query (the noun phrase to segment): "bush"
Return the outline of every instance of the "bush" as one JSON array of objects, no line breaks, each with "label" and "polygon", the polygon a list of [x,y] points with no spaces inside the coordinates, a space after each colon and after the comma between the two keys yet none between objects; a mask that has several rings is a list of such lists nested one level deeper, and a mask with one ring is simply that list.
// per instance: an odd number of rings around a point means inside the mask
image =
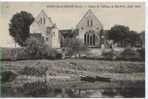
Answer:
[{"label": "bush", "polygon": [[44,41],[44,40],[34,37],[30,37],[26,42],[26,52],[30,55],[31,55],[32,58],[39,59],[44,59],[42,58],[47,59],[56,59],[58,57],[59,59],[60,56],[58,52],[54,49],[50,48]]},{"label": "bush", "polygon": [[47,97],[48,95],[49,92],[50,94],[50,90],[48,90],[48,87],[45,82],[35,82],[31,83],[27,83],[23,85],[23,88],[24,96],[35,97]]},{"label": "bush", "polygon": [[12,60],[18,60],[31,59],[31,56],[26,52],[24,48],[23,48],[18,51],[16,51],[16,57]]},{"label": "bush", "polygon": [[54,59],[56,55],[55,53],[57,52],[53,49],[49,48],[49,46],[47,44],[45,47],[44,45],[44,50],[41,51],[42,56],[41,54],[42,58],[51,59],[53,58]]},{"label": "bush", "polygon": [[42,57],[44,53],[43,53],[45,48],[45,44],[44,41],[38,38],[32,36],[28,38],[25,43],[26,45],[26,52],[30,55],[32,56],[30,57],[40,58],[38,57],[42,58]]},{"label": "bush", "polygon": [[43,52],[44,54],[43,53],[44,58],[49,59],[61,59],[62,57],[62,53],[59,52],[55,49],[49,48],[47,45]]},{"label": "bush", "polygon": [[62,54],[61,53],[57,53],[56,55],[56,59],[61,59],[62,58]]},{"label": "bush", "polygon": [[143,60],[145,60],[145,49],[143,48],[136,50],[139,52],[142,59]]},{"label": "bush", "polygon": [[33,76],[41,76],[45,75],[45,74],[47,70],[47,68],[41,67],[25,67],[20,73],[24,75]]},{"label": "bush", "polygon": [[133,60],[131,61],[141,60],[141,57],[138,51],[128,48],[129,49],[126,49],[122,52],[118,58],[122,60]]},{"label": "bush", "polygon": [[81,54],[79,53],[89,50],[86,48],[88,47],[84,45],[80,39],[76,38],[71,38],[63,42],[66,44],[64,44],[65,50],[65,54],[66,56],[70,56],[71,58],[72,55]]},{"label": "bush", "polygon": [[113,50],[112,50],[105,52],[104,50],[102,53],[103,59],[111,60],[115,59],[117,55],[115,53]]},{"label": "bush", "polygon": [[1,72],[1,82],[3,83],[13,81],[17,76],[17,74],[11,71],[3,71],[5,72]]},{"label": "bush", "polygon": [[62,58],[62,54],[60,53],[55,49],[50,48],[44,41],[44,40],[37,37],[31,36],[26,40],[25,45],[27,47],[23,48],[3,48],[1,49],[3,53],[2,54],[2,58],[1,56],[0,60],[17,60],[32,59],[56,59],[56,58],[60,59]]},{"label": "bush", "polygon": [[24,48],[3,48],[2,51],[3,49],[1,60],[15,60],[28,59],[29,57],[25,51]]}]

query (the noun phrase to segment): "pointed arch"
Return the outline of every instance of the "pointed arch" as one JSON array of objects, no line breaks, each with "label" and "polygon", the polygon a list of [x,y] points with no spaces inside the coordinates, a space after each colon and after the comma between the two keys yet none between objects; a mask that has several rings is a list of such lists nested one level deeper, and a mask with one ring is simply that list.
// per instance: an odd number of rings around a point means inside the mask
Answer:
[{"label": "pointed arch", "polygon": [[93,46],[95,46],[95,35],[93,33]]},{"label": "pointed arch", "polygon": [[93,37],[94,36],[90,35],[90,46],[94,45],[93,44]]},{"label": "pointed arch", "polygon": [[85,33],[84,38],[84,44],[87,45],[87,35]]}]

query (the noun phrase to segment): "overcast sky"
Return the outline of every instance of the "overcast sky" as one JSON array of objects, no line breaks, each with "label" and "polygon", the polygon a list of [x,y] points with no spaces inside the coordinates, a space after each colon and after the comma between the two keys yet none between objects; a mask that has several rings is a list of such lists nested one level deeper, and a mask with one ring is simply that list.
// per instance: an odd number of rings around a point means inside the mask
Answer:
[{"label": "overcast sky", "polygon": [[29,12],[35,17],[39,14],[41,10],[44,10],[46,14],[50,17],[51,17],[52,21],[57,24],[58,28],[61,29],[75,28],[75,27],[83,16],[87,11],[88,9],[92,9],[92,10],[97,17],[103,25],[104,29],[109,29],[116,24],[119,24],[129,26],[130,29],[135,31],[140,32],[144,30],[145,28],[145,14],[144,3],[130,3],[132,2],[124,3],[46,3],[48,2],[44,3],[19,3],[12,2],[10,3],[1,3],[0,6],[0,28],[1,26],[0,33],[0,47],[14,47],[14,43],[11,36],[9,36],[9,30],[8,32],[9,25],[8,25],[11,18],[16,12],[25,11]]}]

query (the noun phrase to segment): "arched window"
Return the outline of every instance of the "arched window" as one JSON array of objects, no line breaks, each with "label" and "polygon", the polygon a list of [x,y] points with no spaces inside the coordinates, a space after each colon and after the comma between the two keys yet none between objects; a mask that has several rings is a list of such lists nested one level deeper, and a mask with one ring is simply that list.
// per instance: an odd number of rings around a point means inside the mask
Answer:
[{"label": "arched window", "polygon": [[88,33],[84,34],[84,44],[88,46],[93,47],[95,46],[96,37],[94,33],[93,35],[92,32],[86,32]]},{"label": "arched window", "polygon": [[88,46],[89,44],[89,34],[87,34],[87,39],[86,42]]},{"label": "arched window", "polygon": [[42,24],[42,18],[40,18],[38,23],[41,24]]},{"label": "arched window", "polygon": [[90,39],[90,46],[94,45],[93,44],[93,36],[91,34]]},{"label": "arched window", "polygon": [[95,46],[95,35],[93,35],[93,46]]},{"label": "arched window", "polygon": [[86,45],[87,44],[86,41],[87,40],[86,37],[87,35],[85,33],[84,38],[84,44]]}]

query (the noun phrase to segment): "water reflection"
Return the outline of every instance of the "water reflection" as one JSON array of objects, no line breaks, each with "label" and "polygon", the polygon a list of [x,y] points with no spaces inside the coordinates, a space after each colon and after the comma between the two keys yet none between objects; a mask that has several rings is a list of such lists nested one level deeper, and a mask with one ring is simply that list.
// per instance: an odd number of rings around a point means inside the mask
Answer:
[{"label": "water reflection", "polygon": [[[18,83],[17,85],[15,81],[14,84],[6,84],[1,85],[1,95],[4,97],[58,97],[56,98],[63,97],[73,97],[71,98],[78,97],[89,98],[89,97],[93,98],[104,97],[113,97],[117,98],[126,97],[144,97],[145,95],[145,85],[144,81],[133,81],[135,82],[127,81],[122,81],[100,82],[96,81],[98,82],[72,81],[73,82],[63,81],[50,81],[50,84],[44,81],[36,81],[34,82],[29,82],[22,84],[23,83],[19,83],[23,85],[17,86],[20,84]],[[117,85],[116,87],[112,85]],[[15,84],[16,86],[13,85]]]},{"label": "water reflection", "polygon": [[15,88],[13,87],[3,86],[1,90],[2,90],[3,94],[1,95],[4,97],[57,97],[55,98],[65,97],[78,98],[76,97],[91,98],[108,97],[120,98],[125,97],[144,97],[144,88],[139,88],[123,89],[119,89],[121,88],[115,89],[86,89],[82,89],[66,88],[51,88],[47,86],[48,85],[42,83],[38,83],[38,84],[33,83],[31,84],[27,84],[21,87],[17,87]]}]

